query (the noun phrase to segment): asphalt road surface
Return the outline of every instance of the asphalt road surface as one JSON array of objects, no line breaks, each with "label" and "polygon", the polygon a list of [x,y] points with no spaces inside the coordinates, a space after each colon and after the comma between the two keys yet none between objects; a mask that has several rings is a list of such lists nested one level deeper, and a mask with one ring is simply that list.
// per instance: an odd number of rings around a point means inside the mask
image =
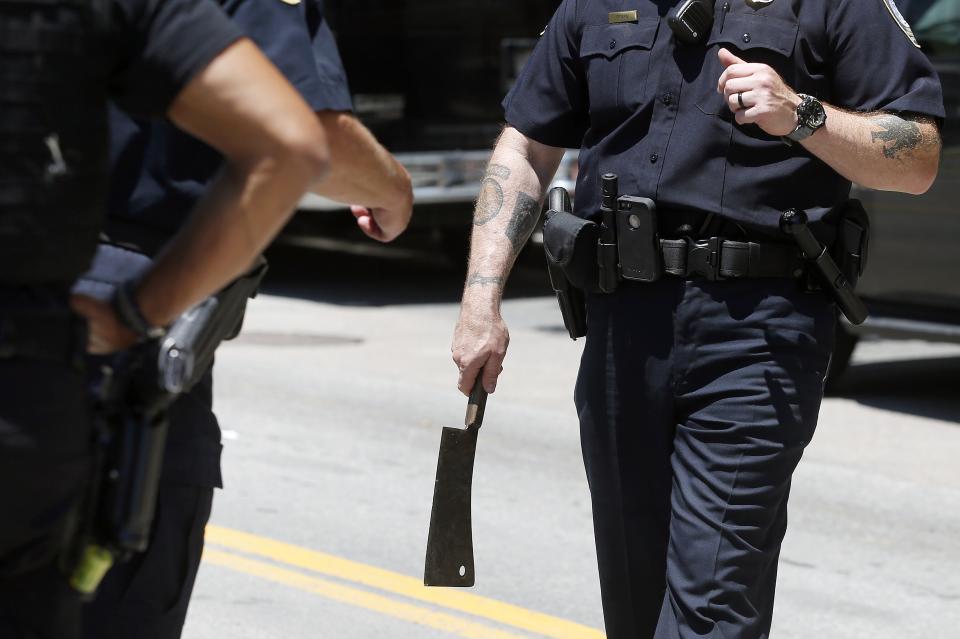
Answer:
[{"label": "asphalt road surface", "polygon": [[[250,306],[243,337],[221,348],[217,364],[216,404],[224,432],[226,489],[217,495],[205,556],[185,630],[186,639],[456,637],[512,639],[517,637],[596,638],[604,636],[588,497],[571,394],[582,345],[566,338],[540,269],[527,269],[512,279],[503,311],[513,339],[498,391],[490,398],[477,452],[473,504],[477,586],[469,590],[428,589],[420,585],[441,425],[461,425],[466,401],[458,394],[449,348],[462,276],[439,259],[390,259],[290,249],[276,253],[267,292]],[[817,434],[795,477],[788,534],[782,553],[773,637],[847,639],[948,638],[960,630],[960,346],[878,341],[861,345],[839,393],[824,402]]]}]

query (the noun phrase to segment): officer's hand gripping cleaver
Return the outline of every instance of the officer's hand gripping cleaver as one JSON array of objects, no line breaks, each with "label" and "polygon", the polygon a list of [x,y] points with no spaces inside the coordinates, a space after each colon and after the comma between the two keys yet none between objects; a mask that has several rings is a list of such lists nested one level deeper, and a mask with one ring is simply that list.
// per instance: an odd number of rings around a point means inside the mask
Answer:
[{"label": "officer's hand gripping cleaver", "polygon": [[442,432],[425,562],[424,585],[429,586],[456,587],[472,587],[475,581],[471,514],[471,494],[474,462],[478,435],[482,423],[487,397],[481,382],[481,370],[469,399],[464,429],[444,427]]}]

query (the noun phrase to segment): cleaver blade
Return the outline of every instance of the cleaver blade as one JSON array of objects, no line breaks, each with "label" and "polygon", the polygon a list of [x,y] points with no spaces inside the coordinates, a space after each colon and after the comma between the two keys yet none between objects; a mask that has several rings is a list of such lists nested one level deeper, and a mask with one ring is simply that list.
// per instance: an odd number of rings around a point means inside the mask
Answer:
[{"label": "cleaver blade", "polygon": [[478,377],[470,397],[464,429],[444,427],[442,431],[425,561],[424,582],[425,586],[456,587],[473,587],[475,580],[471,512],[471,499],[473,471],[478,435],[483,418],[487,396]]}]

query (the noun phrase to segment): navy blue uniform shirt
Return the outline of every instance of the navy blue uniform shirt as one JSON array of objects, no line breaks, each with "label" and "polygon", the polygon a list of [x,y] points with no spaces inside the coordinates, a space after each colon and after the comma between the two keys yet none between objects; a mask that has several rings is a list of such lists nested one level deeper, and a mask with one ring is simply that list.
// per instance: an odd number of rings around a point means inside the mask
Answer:
[{"label": "navy blue uniform shirt", "polygon": [[[769,64],[795,90],[848,110],[916,113],[939,119],[944,117],[942,90],[934,69],[894,17],[885,0],[777,0],[752,7],[743,0],[717,0],[715,22],[705,45],[683,45],[675,40],[665,18],[676,3],[669,0],[564,0],[504,103],[507,122],[532,139],[551,146],[582,148],[575,206],[579,214],[592,217],[599,210],[599,177],[608,171],[619,175],[620,193],[654,198],[663,209],[689,209],[718,214],[758,230],[775,230],[783,209],[804,208],[815,222],[848,197],[852,184],[799,145],[789,146],[754,125],[738,126],[716,85],[723,70],[716,53],[723,46],[746,61]],[[610,25],[609,13],[636,9],[637,22]]]},{"label": "navy blue uniform shirt", "polygon": [[[136,242],[149,252],[153,252],[177,231],[220,167],[222,158],[219,153],[167,123],[154,123],[131,119],[115,109],[111,115],[111,158],[113,170],[109,209],[109,228],[116,237]],[[330,28],[323,15],[323,3],[318,0],[302,0],[294,5],[281,0],[221,0],[220,4],[238,27],[256,43],[294,86],[314,110],[350,111],[352,107],[346,76]]]},{"label": "navy blue uniform shirt", "polygon": [[[111,157],[113,169],[107,229],[113,239],[135,243],[150,254],[161,247],[181,226],[221,166],[222,158],[218,152],[167,123],[132,119],[115,109],[111,115]],[[318,0],[304,0],[294,5],[281,0],[221,0],[221,4],[236,25],[255,42],[295,87],[314,110],[350,111],[352,107],[345,74],[332,33],[323,16],[323,4]],[[193,391],[174,405],[164,471],[165,477],[193,485],[222,486],[219,461],[221,447],[219,426],[209,407],[212,402],[212,379],[208,375]],[[215,0],[200,0],[213,6]]]}]

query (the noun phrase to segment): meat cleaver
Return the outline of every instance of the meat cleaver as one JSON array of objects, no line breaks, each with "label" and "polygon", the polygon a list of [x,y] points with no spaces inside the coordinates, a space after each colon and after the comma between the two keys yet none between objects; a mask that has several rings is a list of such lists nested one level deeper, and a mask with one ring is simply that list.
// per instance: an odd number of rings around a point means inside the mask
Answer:
[{"label": "meat cleaver", "polygon": [[475,581],[471,513],[471,493],[474,463],[478,434],[482,423],[487,397],[479,374],[468,403],[464,429],[444,427],[441,438],[425,563],[424,582],[425,586],[458,587],[472,587]]}]

